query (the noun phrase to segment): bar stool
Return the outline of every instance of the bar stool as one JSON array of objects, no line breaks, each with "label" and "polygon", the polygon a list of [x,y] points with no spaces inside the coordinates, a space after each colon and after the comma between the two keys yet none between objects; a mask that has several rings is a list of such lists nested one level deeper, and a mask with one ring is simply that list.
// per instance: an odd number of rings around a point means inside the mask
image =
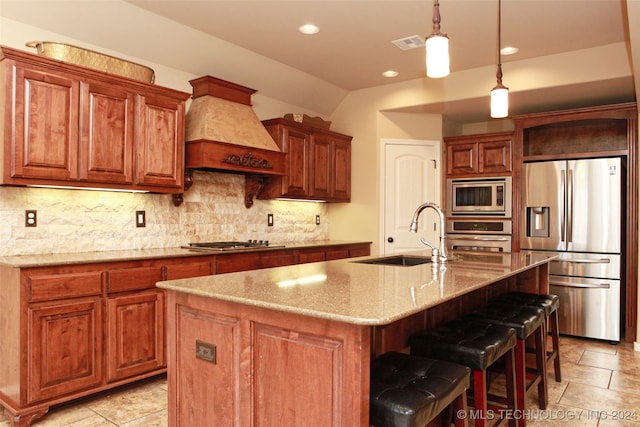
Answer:
[{"label": "bar stool", "polygon": [[[427,357],[454,362],[469,367],[473,375],[473,405],[476,411],[475,427],[486,427],[489,416],[488,408],[489,402],[487,388],[487,369],[504,356],[507,388],[507,407],[513,411],[517,410],[515,378],[515,362],[516,332],[513,328],[479,322],[473,319],[461,318],[446,323],[433,329],[424,331],[411,337],[409,341],[412,355]],[[511,418],[508,423],[515,426],[515,419]]]},{"label": "bar stool", "polygon": [[504,303],[538,307],[544,310],[547,323],[545,326],[548,330],[544,334],[546,340],[548,333],[551,335],[552,345],[551,351],[547,351],[547,365],[553,360],[554,366],[554,376],[556,382],[561,382],[561,367],[559,347],[559,333],[558,318],[559,296],[551,294],[540,294],[520,292],[510,292],[494,298],[491,301]]},{"label": "bar stool", "polygon": [[[440,415],[442,419],[442,425],[450,425],[453,414],[445,409],[455,408],[455,413],[462,411],[467,412],[466,390],[469,386],[469,368],[457,364],[395,352],[387,352],[372,361],[370,373],[370,423],[376,427],[423,427]],[[462,417],[455,415],[456,427],[466,427],[468,423],[466,415]]]},{"label": "bar stool", "polygon": [[[538,402],[540,409],[545,410],[548,402],[546,376],[546,353],[544,335],[545,328],[543,326],[545,319],[544,311],[540,308],[529,306],[521,306],[496,302],[491,302],[465,317],[490,324],[510,327],[516,330],[517,341],[515,350],[517,401],[517,408],[521,411],[525,411],[526,394],[532,390],[537,384],[538,394]],[[527,384],[526,367],[526,354],[525,342],[532,335],[535,340],[536,367],[531,381]],[[518,417],[519,424],[523,426],[526,421],[524,417]]]}]

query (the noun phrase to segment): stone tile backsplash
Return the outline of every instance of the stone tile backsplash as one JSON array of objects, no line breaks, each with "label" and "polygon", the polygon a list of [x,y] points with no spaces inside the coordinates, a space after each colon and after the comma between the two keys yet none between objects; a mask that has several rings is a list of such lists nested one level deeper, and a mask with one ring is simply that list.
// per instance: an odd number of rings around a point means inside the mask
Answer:
[{"label": "stone tile backsplash", "polygon": [[[194,172],[194,186],[184,194],[184,203],[178,207],[174,206],[170,195],[34,188],[0,187],[0,256],[29,254],[172,247],[177,247],[192,241],[211,241],[260,239],[275,242],[324,240],[329,238],[329,221],[327,203],[257,200],[249,210],[244,205],[244,176],[211,172]],[[38,227],[25,227],[25,212],[28,208],[37,210]],[[135,227],[135,213],[138,209],[146,211],[146,228]],[[267,226],[267,213],[274,214],[274,227]],[[315,225],[315,215],[321,215],[321,225]]]}]

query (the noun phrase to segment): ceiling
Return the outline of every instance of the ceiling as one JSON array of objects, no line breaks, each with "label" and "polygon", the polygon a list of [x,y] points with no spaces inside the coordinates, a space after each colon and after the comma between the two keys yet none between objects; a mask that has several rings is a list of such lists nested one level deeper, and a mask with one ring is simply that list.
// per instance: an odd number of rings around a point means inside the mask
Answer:
[{"label": "ceiling", "polygon": [[[394,81],[420,78],[425,75],[425,49],[400,50],[391,41],[415,35],[423,39],[432,32],[433,3],[429,0],[409,1],[351,0],[347,1],[319,0],[275,1],[125,0],[130,3],[316,76],[347,90],[356,90],[389,83],[389,79],[381,76],[382,71],[393,69],[401,73]],[[625,41],[625,22],[621,0],[502,0],[502,44],[516,46],[521,50],[516,55],[502,58],[506,62],[594,47]],[[450,37],[451,72],[496,64],[497,16],[497,0],[440,0],[441,30]],[[320,32],[313,36],[299,34],[297,27],[307,22],[319,26]]]},{"label": "ceiling", "polygon": [[[431,33],[433,5],[432,0],[287,0],[283,1],[261,0],[160,0],[0,0],[0,14],[42,28],[199,75],[209,74],[225,79],[224,72],[234,77],[229,80],[255,88],[271,97],[278,87],[265,89],[276,76],[268,75],[269,69],[248,69],[239,53],[237,64],[230,63],[211,71],[214,55],[206,63],[207,51],[188,52],[195,50],[193,39],[176,32],[168,34],[151,19],[140,19],[139,12],[147,11],[162,19],[177,22],[204,36],[209,35],[303,72],[334,86],[342,93],[408,80],[425,78],[425,49],[400,50],[391,41],[415,35],[422,39]],[[630,41],[626,3],[636,0],[502,0],[502,46],[511,45],[520,49],[516,55],[502,58],[503,63]],[[451,73],[487,66],[496,66],[497,0],[440,0],[441,28],[450,37]],[[511,115],[539,111],[555,104],[559,109],[636,100],[632,75],[602,84],[593,83],[586,87],[566,87],[562,90],[519,93],[512,91]],[[459,122],[486,121],[486,98],[436,105],[413,107],[407,111],[434,112]],[[320,33],[311,36],[299,34],[297,27],[307,22],[320,26]],[[394,80],[382,77],[381,73],[390,68],[400,73]],[[113,5],[129,4],[128,13],[117,12]],[[114,15],[121,25],[106,25],[108,15]],[[69,18],[69,10],[75,10],[83,19]],[[504,82],[509,87],[508,74]]]}]

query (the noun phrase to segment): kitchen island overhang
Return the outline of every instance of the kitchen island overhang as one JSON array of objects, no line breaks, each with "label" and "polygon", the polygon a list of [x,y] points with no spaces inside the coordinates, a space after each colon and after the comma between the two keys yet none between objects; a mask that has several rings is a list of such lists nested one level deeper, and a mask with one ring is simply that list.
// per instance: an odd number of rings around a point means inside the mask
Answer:
[{"label": "kitchen island overhang", "polygon": [[[381,352],[405,348],[407,335],[449,317],[463,314],[491,296],[511,290],[542,293],[548,290],[548,264],[556,255],[536,252],[496,253],[456,252],[453,262],[435,267],[429,263],[410,267],[363,264],[358,258],[162,282],[157,285],[168,291],[168,332],[169,420],[171,426],[195,425],[211,418],[225,425],[368,425],[369,359]],[[410,254],[427,256],[426,250]]]}]

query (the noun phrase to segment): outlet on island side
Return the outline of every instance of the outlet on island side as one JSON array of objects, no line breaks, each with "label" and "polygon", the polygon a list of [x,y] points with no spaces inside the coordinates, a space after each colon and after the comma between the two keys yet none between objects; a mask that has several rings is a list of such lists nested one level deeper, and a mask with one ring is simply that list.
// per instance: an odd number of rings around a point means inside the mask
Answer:
[{"label": "outlet on island side", "polygon": [[269,213],[267,219],[267,225],[270,226],[270,227],[274,225],[274,221],[273,214]]},{"label": "outlet on island side", "polygon": [[320,225],[320,215],[316,215],[315,217],[315,221],[316,225]]}]

